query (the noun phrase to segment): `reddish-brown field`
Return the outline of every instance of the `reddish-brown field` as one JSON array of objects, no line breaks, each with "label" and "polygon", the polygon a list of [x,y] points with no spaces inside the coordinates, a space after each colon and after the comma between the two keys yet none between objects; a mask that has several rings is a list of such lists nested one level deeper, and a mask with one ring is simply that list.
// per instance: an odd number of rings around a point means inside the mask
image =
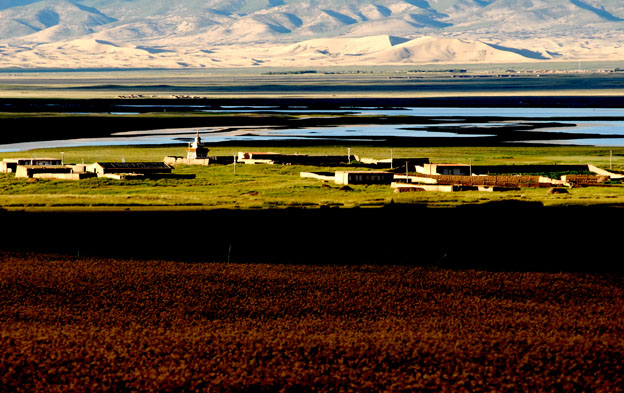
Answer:
[{"label": "reddish-brown field", "polygon": [[462,271],[400,266],[308,266],[83,259],[42,255],[0,254],[0,391],[48,392],[125,391],[217,391],[221,392],[324,391],[392,392],[407,391],[456,392],[621,392],[624,388],[624,288],[622,275],[566,274]]}]

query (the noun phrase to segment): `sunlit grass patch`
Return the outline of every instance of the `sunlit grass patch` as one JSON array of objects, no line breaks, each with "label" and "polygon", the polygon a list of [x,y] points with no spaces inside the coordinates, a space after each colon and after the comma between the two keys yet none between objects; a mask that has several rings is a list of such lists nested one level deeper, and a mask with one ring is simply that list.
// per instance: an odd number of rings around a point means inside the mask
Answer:
[{"label": "sunlit grass patch", "polygon": [[[242,209],[257,208],[380,207],[392,203],[414,204],[419,206],[448,207],[511,200],[542,203],[549,206],[612,204],[624,204],[624,187],[614,184],[609,187],[591,187],[570,189],[567,194],[550,195],[547,189],[524,188],[520,191],[486,193],[473,191],[449,193],[429,192],[394,193],[389,186],[351,185],[347,191],[332,182],[324,183],[318,180],[299,177],[301,172],[345,170],[344,167],[325,168],[293,165],[229,165],[191,166],[182,165],[175,168],[174,173],[195,175],[196,179],[147,179],[122,181],[98,178],[73,182],[50,180],[29,181],[25,179],[16,179],[10,174],[0,174],[0,208],[21,208],[52,209],[56,207],[121,206],[163,209],[184,206],[201,209],[228,208]],[[433,162],[471,163],[475,165],[516,164],[572,164],[591,163],[601,167],[618,169],[624,166],[619,157],[624,154],[624,150],[615,150],[614,160],[610,160],[611,150],[583,147],[416,148],[392,148],[393,157],[427,157]],[[66,162],[120,161],[122,156],[128,161],[160,161],[167,155],[180,154],[181,147],[125,147],[78,148],[56,149],[32,152],[28,155],[55,156],[64,150]],[[346,154],[346,146],[290,147],[265,149],[290,154],[335,155]],[[387,158],[391,153],[389,148],[371,147],[357,147],[354,151],[366,157]],[[245,147],[217,147],[212,148],[211,154],[232,156],[235,152],[251,150]],[[19,156],[18,152],[6,156]]]}]

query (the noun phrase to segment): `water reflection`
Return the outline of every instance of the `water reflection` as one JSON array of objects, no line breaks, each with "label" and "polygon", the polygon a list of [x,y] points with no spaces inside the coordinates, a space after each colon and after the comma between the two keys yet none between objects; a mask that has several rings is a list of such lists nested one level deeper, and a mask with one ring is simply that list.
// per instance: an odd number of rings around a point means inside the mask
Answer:
[{"label": "water reflection", "polygon": [[[624,146],[624,109],[600,108],[405,108],[388,109],[368,108],[350,108],[335,110],[316,110],[305,108],[280,109],[269,107],[226,107],[216,110],[197,107],[198,112],[273,112],[317,115],[343,113],[376,116],[409,116],[426,118],[438,122],[424,125],[414,124],[367,125],[284,129],[279,127],[211,127],[119,132],[103,138],[85,138],[66,140],[37,141],[0,145],[0,152],[19,151],[42,148],[118,145],[156,145],[184,143],[191,140],[197,131],[206,142],[214,143],[230,141],[241,142],[263,140],[269,141],[330,139],[338,142],[359,141],[372,141],[381,142],[386,138],[414,138],[415,145],[418,138],[480,138],[492,136],[497,129],[514,126],[525,127],[529,124],[549,123],[555,121],[566,126],[530,130],[536,132],[562,133],[567,136],[553,140],[528,140],[533,137],[527,134],[527,140],[515,143],[534,143],[609,146]],[[612,138],[581,138],[581,134],[613,136]],[[124,105],[129,109],[141,106]]]}]

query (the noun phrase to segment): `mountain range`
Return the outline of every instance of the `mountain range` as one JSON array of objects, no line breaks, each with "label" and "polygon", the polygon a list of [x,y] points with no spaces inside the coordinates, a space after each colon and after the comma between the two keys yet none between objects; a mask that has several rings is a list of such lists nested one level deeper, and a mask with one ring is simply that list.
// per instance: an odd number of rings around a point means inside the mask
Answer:
[{"label": "mountain range", "polygon": [[272,66],[285,67],[450,63],[490,63],[605,60],[624,60],[624,3],[620,0],[392,0],[211,0],[0,0],[0,68],[120,68],[155,67],[159,68]]}]

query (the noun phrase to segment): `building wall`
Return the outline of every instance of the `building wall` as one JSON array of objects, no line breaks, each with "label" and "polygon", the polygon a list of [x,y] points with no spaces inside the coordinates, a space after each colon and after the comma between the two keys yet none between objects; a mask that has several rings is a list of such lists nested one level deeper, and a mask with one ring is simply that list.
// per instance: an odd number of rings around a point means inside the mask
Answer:
[{"label": "building wall", "polygon": [[40,166],[49,166],[62,165],[62,161],[59,159],[36,159],[37,158],[30,160],[30,163],[25,164],[27,165]]},{"label": "building wall", "polygon": [[394,176],[394,174],[389,172],[373,172],[359,171],[355,172],[343,171],[336,171],[335,174],[334,180],[336,184],[345,184],[343,185],[352,184],[391,184]]},{"label": "building wall", "polygon": [[85,169],[86,171],[90,173],[101,174],[103,173],[103,169],[97,164],[89,164]]},{"label": "building wall", "polygon": [[177,165],[197,165],[208,166],[210,162],[210,158],[198,158],[192,159],[182,157],[168,156],[163,161],[165,164],[174,166]]},{"label": "building wall", "polygon": [[65,180],[80,180],[91,177],[93,177],[96,175],[85,173],[34,173],[31,177],[38,179],[42,179]]},{"label": "building wall", "polygon": [[561,179],[563,183],[568,184],[581,186],[584,185],[594,185],[606,182],[610,179],[609,176],[585,175],[564,175]]},{"label": "building wall", "polygon": [[62,164],[62,161],[60,159],[46,158],[16,158],[12,159],[5,159],[0,162],[0,173],[14,173],[17,171],[17,167],[21,165],[24,166],[57,166]]},{"label": "building wall", "polygon": [[123,165],[115,167],[105,167],[97,163],[87,166],[87,171],[93,173],[100,175],[111,173],[120,174],[130,173],[149,174],[167,173],[171,173],[171,167],[163,168],[157,166],[153,167],[147,166],[137,166],[133,167],[132,165],[124,166]]},{"label": "building wall", "polygon": [[420,179],[434,179],[439,184],[477,186],[521,187],[546,187],[555,184],[560,184],[561,182],[557,180],[538,176],[523,176],[519,175],[499,176],[467,176],[445,175],[434,175],[420,174],[417,176],[411,176],[407,178],[411,181],[420,182]]},{"label": "building wall", "polygon": [[469,167],[440,167],[437,172],[442,175],[470,175],[469,171],[470,173]]},{"label": "building wall", "polygon": [[72,168],[68,166],[32,166],[18,165],[16,171],[16,178],[31,178],[34,174],[49,173],[61,174],[62,173],[67,174],[72,173]]},{"label": "building wall", "polygon": [[302,172],[300,172],[300,177],[305,178],[311,178],[324,181],[330,181],[335,180],[335,175],[326,174],[322,173]]}]

